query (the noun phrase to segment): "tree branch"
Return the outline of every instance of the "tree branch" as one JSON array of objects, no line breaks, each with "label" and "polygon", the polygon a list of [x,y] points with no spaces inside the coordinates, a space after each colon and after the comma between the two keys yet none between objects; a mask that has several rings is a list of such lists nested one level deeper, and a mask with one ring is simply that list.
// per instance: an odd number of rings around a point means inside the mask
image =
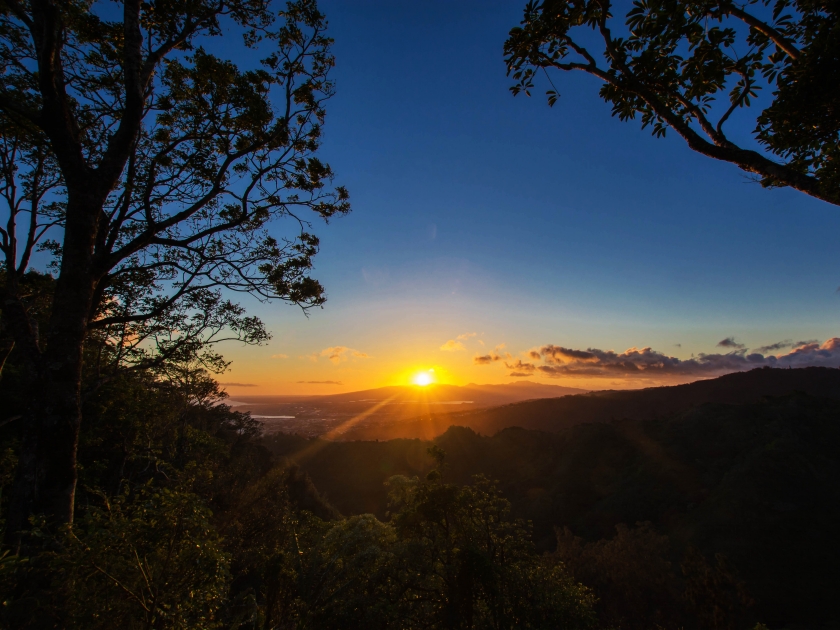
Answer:
[{"label": "tree branch", "polygon": [[801,54],[793,42],[786,38],[773,27],[734,5],[729,3],[725,5],[723,10],[741,20],[757,31],[768,37],[771,41],[788,55],[791,59],[795,61],[799,60]]},{"label": "tree branch", "polygon": [[746,171],[777,180],[791,187],[838,206],[837,201],[821,193],[819,181],[815,178],[773,161],[757,152],[741,148],[729,142],[723,147],[705,140],[680,116],[671,109],[628,68],[615,47],[604,16],[599,23],[599,30],[605,42],[608,54],[613,64],[615,64],[628,84],[614,80],[610,75],[606,75],[606,80],[617,87],[630,91],[641,98],[688,143],[690,148],[709,157],[735,164]]}]

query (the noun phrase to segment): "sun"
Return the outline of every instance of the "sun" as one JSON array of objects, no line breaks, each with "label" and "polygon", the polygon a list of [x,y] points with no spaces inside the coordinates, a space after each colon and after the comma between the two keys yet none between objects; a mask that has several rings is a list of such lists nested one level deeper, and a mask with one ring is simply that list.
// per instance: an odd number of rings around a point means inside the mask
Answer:
[{"label": "sun", "polygon": [[412,377],[412,383],[418,386],[424,387],[433,383],[434,382],[433,375],[433,370],[419,372]]}]

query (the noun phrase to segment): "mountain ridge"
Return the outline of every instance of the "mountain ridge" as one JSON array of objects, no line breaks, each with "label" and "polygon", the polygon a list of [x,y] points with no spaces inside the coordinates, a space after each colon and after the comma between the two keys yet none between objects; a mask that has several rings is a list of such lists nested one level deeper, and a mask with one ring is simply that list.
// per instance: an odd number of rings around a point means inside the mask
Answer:
[{"label": "mountain ridge", "polygon": [[778,396],[801,392],[814,396],[840,400],[840,369],[816,367],[793,369],[761,368],[678,385],[654,387],[634,390],[604,390],[551,398],[517,401],[483,409],[460,410],[445,414],[429,413],[425,417],[354,427],[343,435],[341,439],[360,440],[407,438],[426,438],[442,434],[451,426],[463,426],[485,435],[490,435],[509,427],[555,432],[578,424],[609,421],[622,418],[651,419],[663,415],[677,413],[705,403],[743,404],[758,401],[767,396]]},{"label": "mountain ridge", "polygon": [[236,394],[234,402],[243,402],[247,404],[261,404],[275,399],[279,402],[287,403],[296,402],[354,402],[360,399],[375,400],[383,400],[398,396],[414,396],[420,399],[434,395],[445,400],[450,399],[463,399],[465,395],[482,395],[487,398],[500,398],[521,399],[524,391],[537,394],[531,398],[559,397],[567,395],[588,393],[593,390],[526,381],[500,384],[482,384],[472,383],[462,386],[440,383],[435,383],[422,387],[414,385],[402,385],[388,386],[335,394],[307,395],[274,394],[264,395],[247,395]]}]

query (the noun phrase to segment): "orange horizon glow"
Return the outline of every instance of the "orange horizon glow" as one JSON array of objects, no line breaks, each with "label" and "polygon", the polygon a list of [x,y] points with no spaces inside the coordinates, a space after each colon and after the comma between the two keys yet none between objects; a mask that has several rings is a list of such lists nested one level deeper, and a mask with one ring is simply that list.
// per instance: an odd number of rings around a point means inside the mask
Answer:
[{"label": "orange horizon glow", "polygon": [[[319,353],[297,354],[289,348],[285,354],[268,354],[276,349],[262,351],[265,356],[259,356],[255,349],[232,347],[227,354],[233,362],[231,370],[218,377],[220,384],[232,397],[277,395],[316,396],[350,393],[385,387],[407,387],[427,395],[438,386],[496,385],[527,381],[544,385],[556,385],[590,390],[623,389],[679,384],[699,379],[690,375],[674,375],[647,379],[631,378],[553,378],[540,371],[512,376],[507,365],[510,361],[497,360],[490,364],[479,364],[473,359],[486,348],[472,338],[461,342],[469,346],[466,351],[442,351],[430,341],[427,347],[412,343],[383,346],[367,343],[355,343],[340,357],[332,359]],[[515,358],[528,362],[525,351],[515,353]]]}]

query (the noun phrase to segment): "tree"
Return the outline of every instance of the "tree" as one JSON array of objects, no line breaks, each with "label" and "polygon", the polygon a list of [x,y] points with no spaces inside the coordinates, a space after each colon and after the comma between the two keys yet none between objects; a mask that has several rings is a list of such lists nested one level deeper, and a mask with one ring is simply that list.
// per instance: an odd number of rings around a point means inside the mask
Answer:
[{"label": "tree", "polygon": [[126,628],[207,629],[220,627],[219,612],[224,606],[230,582],[229,557],[211,519],[211,513],[196,494],[177,489],[157,488],[150,484],[114,497],[99,496],[99,505],[91,505],[79,516],[72,532],[60,537],[37,529],[29,533],[29,545],[39,551],[10,566],[8,575],[0,574],[0,590],[4,603],[0,616],[2,628]]},{"label": "tree", "polygon": [[642,522],[632,529],[623,524],[616,525],[616,536],[612,539],[602,539],[588,543],[576,536],[567,528],[555,528],[557,539],[557,558],[564,563],[575,579],[592,589],[597,599],[596,609],[602,626],[633,629],[662,628],[685,628],[687,615],[681,605],[679,585],[670,561],[671,545],[668,537],[655,531],[650,522]]},{"label": "tree", "polygon": [[[219,356],[205,353],[208,343],[231,338],[258,344],[268,336],[259,321],[225,298],[221,290],[244,292],[264,300],[281,299],[309,308],[324,303],[324,288],[308,274],[319,245],[303,212],[325,219],[350,211],[346,189],[329,187],[333,172],[316,157],[327,100],[334,92],[327,75],[334,63],[324,17],[313,0],[296,0],[279,7],[269,0],[196,0],[53,3],[49,0],[4,0],[0,14],[0,55],[3,71],[0,87],[0,164],[6,220],[0,232],[4,268],[2,326],[22,358],[33,394],[26,410],[24,436],[8,519],[7,538],[22,528],[31,513],[41,513],[58,522],[72,523],[83,370],[98,364],[144,369],[170,361],[200,360],[221,369]],[[39,248],[54,252],[56,277],[50,297],[51,315],[42,333],[31,315],[21,281]],[[242,36],[243,45],[232,49],[251,66],[220,58],[211,47],[224,34],[227,51],[233,37]],[[269,221],[283,217],[292,221],[282,236],[268,230]]]},{"label": "tree", "polygon": [[[511,88],[514,94],[531,92],[537,73],[553,69],[585,72],[603,81],[600,96],[612,105],[612,113],[624,121],[640,115],[643,128],[650,126],[655,136],[664,136],[669,127],[682,137],[691,149],[709,157],[729,162],[756,176],[764,187],[788,186],[832,204],[840,205],[840,25],[838,3],[827,0],[747,0],[741,4],[727,0],[634,0],[623,25],[615,25],[611,0],[532,0],[526,6],[522,26],[512,29],[504,49],[508,70],[517,83]],[[772,100],[755,118],[754,137],[758,150],[738,144],[723,128],[735,111],[754,105],[762,89],[772,90]],[[551,106],[560,96],[552,84],[546,95]],[[602,50],[604,62],[597,61],[599,52],[591,47],[594,40]],[[727,91],[729,103],[716,102]]]},{"label": "tree", "polygon": [[399,559],[392,582],[399,585],[409,606],[407,613],[416,623],[410,625],[450,629],[495,628],[585,628],[591,626],[593,601],[591,593],[568,575],[562,564],[552,563],[537,553],[531,538],[530,524],[510,517],[511,506],[493,483],[483,476],[475,476],[473,485],[461,486],[444,482],[444,450],[434,445],[428,452],[438,463],[423,482],[399,476],[389,479],[392,514],[391,523],[399,540],[394,552]]}]

